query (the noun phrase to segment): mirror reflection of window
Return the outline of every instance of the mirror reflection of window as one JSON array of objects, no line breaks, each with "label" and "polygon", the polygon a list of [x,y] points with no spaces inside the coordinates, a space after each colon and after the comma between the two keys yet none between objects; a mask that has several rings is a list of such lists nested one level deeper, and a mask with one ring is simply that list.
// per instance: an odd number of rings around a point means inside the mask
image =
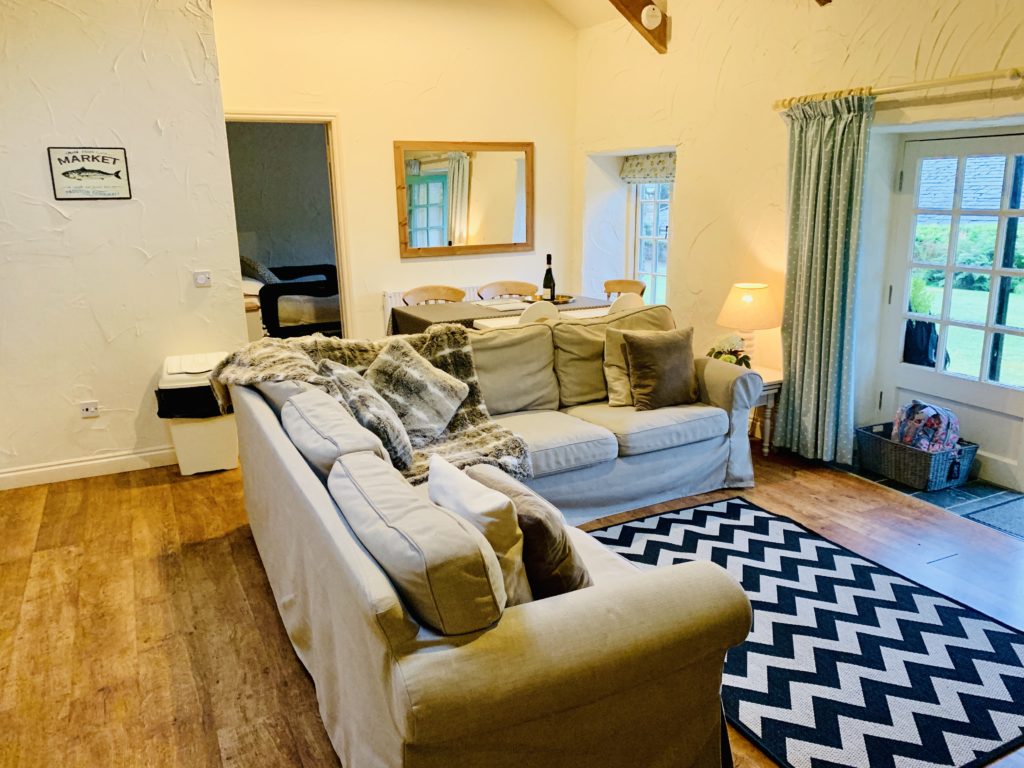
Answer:
[{"label": "mirror reflection of window", "polygon": [[446,174],[433,174],[429,175],[411,176],[407,178],[408,200],[409,242],[412,247],[427,247],[447,245],[448,196],[447,191],[448,180]]},{"label": "mirror reflection of window", "polygon": [[[463,249],[486,248],[493,252],[506,245],[513,251],[531,247],[532,228],[529,224],[532,214],[532,156],[524,143],[503,148],[499,143],[456,143],[396,142],[396,167],[400,181],[404,181],[404,210],[400,211],[408,249],[455,247]],[[419,144],[413,148],[402,144]]]}]

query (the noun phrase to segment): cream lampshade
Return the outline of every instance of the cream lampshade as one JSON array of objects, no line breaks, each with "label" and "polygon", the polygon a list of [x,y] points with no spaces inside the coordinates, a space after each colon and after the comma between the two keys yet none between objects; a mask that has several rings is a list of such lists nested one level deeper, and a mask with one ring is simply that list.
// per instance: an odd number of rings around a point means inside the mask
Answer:
[{"label": "cream lampshade", "polygon": [[716,321],[719,325],[735,328],[744,341],[744,350],[751,358],[754,345],[753,331],[777,327],[781,322],[781,306],[775,291],[766,284],[760,283],[736,283],[731,288]]}]

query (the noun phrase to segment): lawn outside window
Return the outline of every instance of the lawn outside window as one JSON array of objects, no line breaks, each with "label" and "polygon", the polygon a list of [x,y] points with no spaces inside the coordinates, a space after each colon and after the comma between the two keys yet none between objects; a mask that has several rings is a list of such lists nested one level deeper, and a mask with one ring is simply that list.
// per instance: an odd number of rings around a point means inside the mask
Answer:
[{"label": "lawn outside window", "polygon": [[1024,231],[1020,231],[1024,185],[1024,155],[995,153],[923,157],[918,164],[909,248],[908,285],[904,316],[906,327],[903,362],[935,368],[940,373],[1011,387],[1024,388]]}]

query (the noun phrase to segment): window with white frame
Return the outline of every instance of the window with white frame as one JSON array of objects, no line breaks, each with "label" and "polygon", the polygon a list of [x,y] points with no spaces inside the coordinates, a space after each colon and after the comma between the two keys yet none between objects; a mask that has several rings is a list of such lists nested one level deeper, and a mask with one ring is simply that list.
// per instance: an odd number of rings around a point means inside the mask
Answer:
[{"label": "window with white frame", "polygon": [[645,298],[649,304],[666,304],[669,236],[669,220],[672,183],[666,182],[639,182],[631,184],[635,214],[632,262],[633,278],[646,283]]},{"label": "window with white frame", "polygon": [[999,137],[986,140],[968,139],[924,143],[914,152],[915,167],[908,165],[914,181],[912,208],[904,228],[908,253],[902,362],[928,367],[943,374],[1006,386],[1024,387],[1024,232],[1019,231],[1024,214],[1024,144],[1020,138]]}]

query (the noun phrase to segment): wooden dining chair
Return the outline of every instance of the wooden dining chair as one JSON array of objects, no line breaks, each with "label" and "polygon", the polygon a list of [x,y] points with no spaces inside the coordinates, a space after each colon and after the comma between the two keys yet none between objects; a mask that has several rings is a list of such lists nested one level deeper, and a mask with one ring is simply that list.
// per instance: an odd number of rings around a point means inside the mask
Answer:
[{"label": "wooden dining chair", "polygon": [[538,290],[537,286],[531,283],[520,281],[507,280],[492,282],[479,287],[477,290],[478,297],[485,300],[500,297],[516,297],[531,296],[536,294]]},{"label": "wooden dining chair", "polygon": [[558,308],[549,301],[537,301],[525,310],[519,317],[518,324],[521,325],[538,322],[553,322],[557,320],[559,316]]},{"label": "wooden dining chair", "polygon": [[639,308],[644,306],[644,300],[639,294],[631,292],[626,292],[620,294],[612,303],[609,308],[609,314],[626,310]]},{"label": "wooden dining chair", "polygon": [[455,287],[440,285],[426,285],[411,289],[403,294],[404,305],[410,306],[428,303],[438,303],[461,302],[465,297],[465,291]]},{"label": "wooden dining chair", "polygon": [[606,298],[611,298],[613,294],[620,295],[626,293],[632,293],[637,294],[642,297],[646,288],[646,284],[640,280],[622,279],[605,280],[604,287]]}]

